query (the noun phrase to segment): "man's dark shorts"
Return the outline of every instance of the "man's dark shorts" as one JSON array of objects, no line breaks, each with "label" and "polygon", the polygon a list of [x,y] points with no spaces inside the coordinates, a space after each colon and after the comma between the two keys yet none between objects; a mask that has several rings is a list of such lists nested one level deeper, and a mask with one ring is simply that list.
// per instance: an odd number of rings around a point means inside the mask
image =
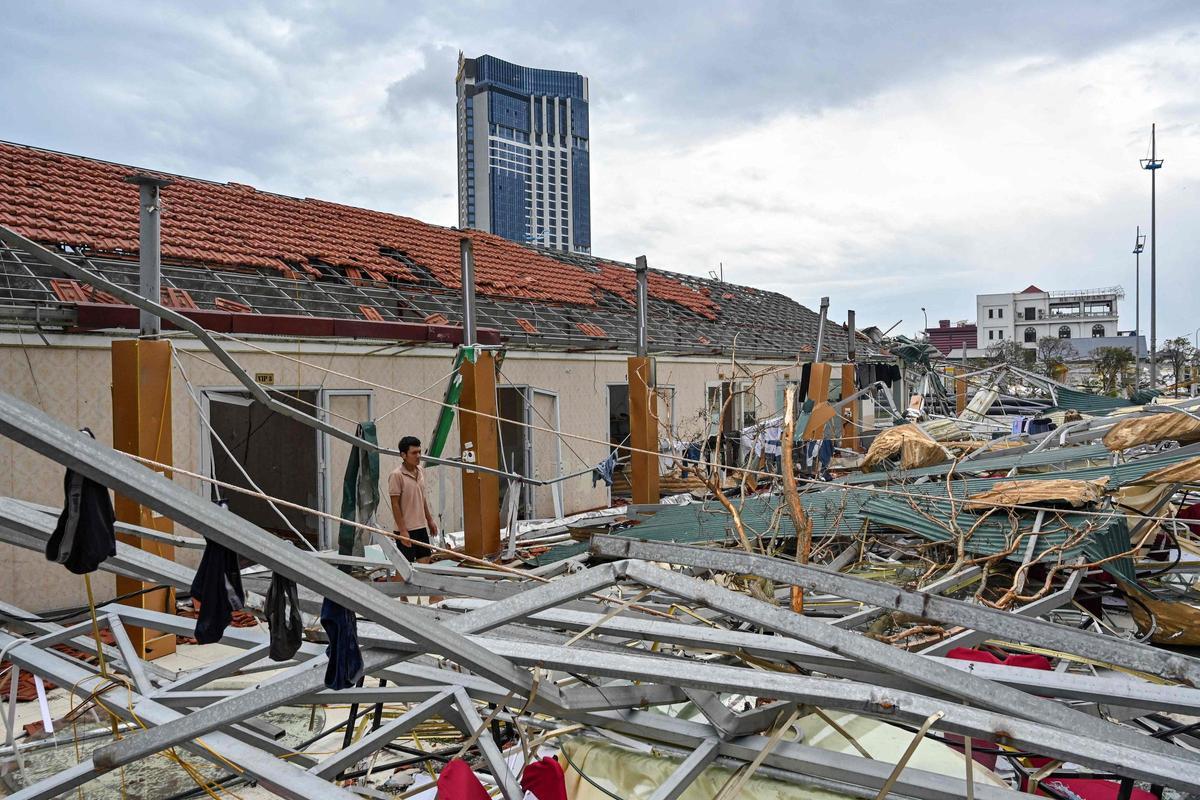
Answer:
[{"label": "man's dark shorts", "polygon": [[[429,557],[433,552],[427,547],[420,546],[419,542],[429,545],[430,541],[427,527],[408,531],[411,543],[407,544],[398,537],[395,541],[398,549],[410,562]],[[399,532],[395,534],[400,537]]]}]

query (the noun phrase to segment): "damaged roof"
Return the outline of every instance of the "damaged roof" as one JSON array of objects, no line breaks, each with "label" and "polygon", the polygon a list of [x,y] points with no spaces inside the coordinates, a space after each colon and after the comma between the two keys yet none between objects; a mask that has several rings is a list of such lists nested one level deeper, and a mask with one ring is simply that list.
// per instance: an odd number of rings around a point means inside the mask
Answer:
[{"label": "damaged roof", "polygon": [[[241,184],[165,175],[173,181],[161,191],[163,264],[174,268],[260,274],[264,282],[337,283],[388,289],[403,295],[445,294],[449,301],[426,311],[445,315],[453,325],[460,282],[459,241],[465,235],[471,237],[475,257],[477,294],[503,309],[494,323],[508,339],[545,344],[571,327],[577,337],[612,348],[634,341],[635,275],[629,264],[525,246],[482,231],[442,227],[406,217],[309,198],[286,197]],[[0,222],[39,243],[104,261],[132,261],[138,251],[138,189],[125,180],[132,173],[156,174],[138,168],[11,143],[0,143]],[[651,337],[659,352],[725,352],[737,334],[739,351],[795,356],[815,343],[818,315],[784,295],[653,269],[648,281],[654,319],[668,323]],[[827,323],[826,338],[831,353],[845,353],[846,340],[842,326]],[[551,326],[532,319],[529,309],[565,309],[566,318]],[[594,334],[578,334],[581,323]]]}]

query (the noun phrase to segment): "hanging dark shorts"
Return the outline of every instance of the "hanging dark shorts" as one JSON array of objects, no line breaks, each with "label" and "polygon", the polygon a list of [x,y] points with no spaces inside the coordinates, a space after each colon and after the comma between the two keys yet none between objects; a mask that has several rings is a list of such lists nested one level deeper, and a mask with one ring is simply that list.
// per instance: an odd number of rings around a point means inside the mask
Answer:
[{"label": "hanging dark shorts", "polygon": [[[412,543],[407,544],[402,540],[397,538],[395,542],[400,552],[411,562],[431,556],[432,552],[429,548],[420,546],[419,542],[429,545],[430,541],[427,528],[409,530],[408,535]],[[400,533],[395,533],[399,537]]]}]

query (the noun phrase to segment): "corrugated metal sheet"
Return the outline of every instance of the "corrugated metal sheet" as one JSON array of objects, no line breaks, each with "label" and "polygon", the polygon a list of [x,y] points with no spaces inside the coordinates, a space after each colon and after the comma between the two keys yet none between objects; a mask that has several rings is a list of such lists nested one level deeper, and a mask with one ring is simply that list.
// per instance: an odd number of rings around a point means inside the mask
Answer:
[{"label": "corrugated metal sheet", "polygon": [[[827,489],[802,493],[801,502],[812,523],[814,536],[856,533],[870,522],[870,530],[884,532],[888,526],[884,517],[889,513],[900,514],[899,504],[911,510],[910,498],[873,491],[874,487],[831,485]],[[692,544],[736,541],[730,516],[715,500],[707,503],[678,506],[662,506],[625,531],[626,535],[641,539]],[[1200,455],[1200,444],[1169,450],[1129,463],[1024,475],[1028,479],[1064,478],[1090,480],[1108,476],[1110,488],[1132,482],[1153,471]],[[747,497],[744,502],[736,499],[748,536],[768,536],[774,528],[778,537],[791,538],[796,535],[790,516],[780,510],[782,498],[776,494]],[[928,483],[882,485],[877,488],[928,499],[916,500],[933,518],[944,521],[950,512],[946,482],[937,481]],[[1008,478],[971,478],[951,481],[954,497],[962,500]],[[549,563],[586,551],[586,543],[571,543],[554,547],[536,560],[538,564]],[[1021,518],[1026,530],[1032,525],[1033,512],[1025,512]],[[872,512],[864,513],[864,506],[869,502],[877,503]],[[965,519],[969,512],[959,512]]]},{"label": "corrugated metal sheet", "polygon": [[1103,415],[1118,409],[1135,405],[1134,401],[1124,398],[1103,396],[1055,385],[1054,389],[1057,400],[1056,409],[1067,410],[1074,410],[1088,414]]},{"label": "corrugated metal sheet", "polygon": [[[1005,455],[1002,451],[960,463],[955,468],[956,474],[975,474],[982,472],[1065,464],[1089,460],[1102,460],[1112,454],[1103,444],[1092,444],[1065,449],[1061,448]],[[950,469],[952,465],[949,463],[908,470],[894,470],[891,474],[897,479],[914,479],[924,477],[944,476]],[[857,485],[877,483],[891,476],[887,473],[874,472],[851,474],[837,480],[847,485]]]}]

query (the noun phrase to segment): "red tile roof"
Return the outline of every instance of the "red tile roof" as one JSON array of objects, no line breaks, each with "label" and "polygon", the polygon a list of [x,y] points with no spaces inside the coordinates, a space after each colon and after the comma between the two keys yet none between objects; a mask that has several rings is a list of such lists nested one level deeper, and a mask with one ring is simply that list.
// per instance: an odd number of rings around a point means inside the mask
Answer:
[{"label": "red tile roof", "polygon": [[1034,285],[1030,285],[1025,289],[1018,293],[1022,295],[1027,294],[1040,294],[1044,291]]},{"label": "red tile roof", "polygon": [[[321,201],[280,196],[235,183],[222,184],[176,177],[162,192],[162,248],[164,260],[222,268],[269,267],[287,275],[319,274],[312,261],[343,269],[353,280],[386,278],[415,283],[420,277],[398,259],[381,254],[381,250],[397,251],[451,289],[460,288],[459,240],[463,232],[404,217]],[[96,253],[131,257],[138,249],[138,188],[124,181],[133,168],[0,142],[0,222],[39,242],[86,248]],[[493,234],[471,230],[479,294],[590,306],[607,290],[633,303],[635,278],[632,269],[604,263],[598,273],[556,260]],[[682,306],[713,320],[717,306],[706,295],[664,275],[650,273],[650,296]]]}]

